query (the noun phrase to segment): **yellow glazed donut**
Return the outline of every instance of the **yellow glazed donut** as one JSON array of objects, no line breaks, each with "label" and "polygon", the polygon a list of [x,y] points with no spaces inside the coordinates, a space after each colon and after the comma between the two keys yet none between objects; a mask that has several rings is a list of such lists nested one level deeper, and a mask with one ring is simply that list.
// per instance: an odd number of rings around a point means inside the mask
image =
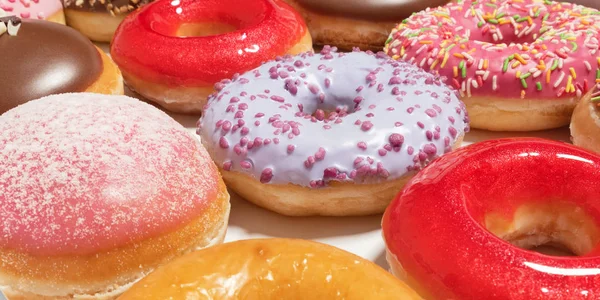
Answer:
[{"label": "yellow glazed donut", "polygon": [[119,298],[120,300],[143,299],[255,299],[265,300],[274,299],[400,299],[407,300],[421,298],[403,283],[376,265],[357,256],[331,246],[310,241],[287,239],[258,239],[234,242],[209,248],[186,255],[158,269],[136,284],[132,288]]}]

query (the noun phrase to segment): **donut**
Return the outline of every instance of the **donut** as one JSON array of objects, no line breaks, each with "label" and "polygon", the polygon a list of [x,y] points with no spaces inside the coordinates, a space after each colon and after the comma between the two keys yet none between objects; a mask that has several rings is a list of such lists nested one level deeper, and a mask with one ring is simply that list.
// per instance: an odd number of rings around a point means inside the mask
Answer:
[{"label": "donut", "polygon": [[65,25],[65,17],[61,0],[0,0],[0,17],[4,17],[8,15],[13,15],[20,18],[27,19],[34,19],[47,20]]},{"label": "donut", "polygon": [[216,167],[200,143],[190,132],[157,108],[130,97],[83,93],[53,95],[28,102],[0,116],[0,254],[0,288],[9,299],[112,299],[157,266],[187,252],[220,243],[225,233],[229,211],[229,196]]},{"label": "donut", "polygon": [[593,92],[594,93],[589,93],[579,102],[574,111],[570,126],[571,137],[573,144],[595,152],[600,152],[600,108],[599,104],[600,98],[600,84],[598,84]]},{"label": "donut", "polygon": [[417,294],[387,272],[371,262],[335,247],[311,241],[288,239],[256,239],[238,241],[216,246],[183,256],[166,265],[161,267],[136,284],[123,295],[119,300],[138,299],[194,299],[198,298],[213,299],[345,299],[350,300],[357,299],[421,299]]},{"label": "donut", "polygon": [[312,49],[311,38],[303,20],[291,7],[279,0],[249,0],[245,1],[229,0],[158,0],[129,15],[118,29],[111,45],[112,57],[122,70],[127,85],[146,98],[173,112],[192,113],[199,113],[206,102],[207,96],[212,93],[214,84],[221,80],[254,68],[278,55],[299,53]]},{"label": "donut", "polygon": [[128,13],[152,1],[153,0],[63,0],[65,9],[66,20],[68,25],[76,29],[89,38],[94,41],[101,42],[110,42],[116,29]]},{"label": "donut", "polygon": [[562,2],[567,2],[585,6],[590,8],[599,9],[600,9],[600,2],[599,2],[596,0],[565,0]]},{"label": "donut", "polygon": [[320,45],[335,45],[342,49],[351,49],[355,47],[376,50],[381,50],[389,34],[391,28],[413,13],[427,8],[446,4],[450,0],[372,0],[368,1],[360,0],[285,0],[301,13],[305,20],[313,39],[313,43]]},{"label": "donut", "polygon": [[[425,299],[596,299],[600,293],[600,226],[600,204],[597,200],[600,188],[596,183],[600,175],[600,156],[566,143],[532,138],[520,138],[486,141],[468,146],[443,156],[429,165],[412,179],[389,206],[384,215],[382,225],[390,265],[394,274],[403,279]],[[543,244],[557,245],[580,257],[555,257],[529,250]]]},{"label": "donut", "polygon": [[567,125],[577,102],[600,77],[599,29],[600,15],[596,10],[572,4],[540,0],[482,0],[459,0],[435,9],[428,9],[413,15],[394,28],[383,50],[393,58],[410,62],[447,78],[446,83],[457,89],[469,112],[472,122],[471,127],[496,131],[528,131],[554,128]]},{"label": "donut", "polygon": [[[5,76],[0,81],[0,114],[28,101],[52,94],[72,92],[89,92],[107,94],[123,94],[123,84],[120,71],[111,59],[82,35],[73,29],[63,25],[41,20],[23,19],[14,16],[0,17],[0,55]],[[11,32],[10,28],[16,28],[15,32]]]},{"label": "donut", "polygon": [[450,88],[441,83],[441,79],[407,63],[394,61],[382,53],[362,52],[338,53],[336,48],[326,46],[318,55],[310,52],[295,56],[280,57],[244,74],[223,81],[216,85],[218,92],[212,95],[198,123],[198,132],[229,187],[241,196],[258,205],[285,215],[331,215],[335,216],[376,214],[383,211],[408,178],[431,160],[459,146],[468,127],[468,117],[463,105]]}]

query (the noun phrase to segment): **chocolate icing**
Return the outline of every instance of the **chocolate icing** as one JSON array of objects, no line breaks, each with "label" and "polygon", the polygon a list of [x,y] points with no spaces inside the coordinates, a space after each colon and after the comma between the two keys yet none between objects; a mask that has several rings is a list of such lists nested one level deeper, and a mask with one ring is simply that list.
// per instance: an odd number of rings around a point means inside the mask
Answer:
[{"label": "chocolate icing", "polygon": [[600,0],[561,0],[561,2],[567,2],[585,6],[588,7],[596,9],[600,9]]},{"label": "chocolate icing", "polygon": [[446,4],[449,0],[293,0],[307,9],[319,13],[369,20],[386,21],[399,21],[409,16],[414,12],[417,12],[428,7],[435,7]]},{"label": "chocolate icing", "polygon": [[14,25],[22,24],[20,23],[22,22],[20,18],[15,16],[7,16],[5,17],[0,17],[0,22],[4,23],[7,27],[10,21]]},{"label": "chocolate icing", "polygon": [[0,35],[0,67],[5,71],[0,73],[0,114],[28,101],[52,94],[71,92],[82,92],[95,81],[96,81],[103,70],[103,63],[99,53],[92,43],[77,31],[66,26],[47,21],[24,19],[17,36],[11,36],[7,34]]},{"label": "chocolate icing", "polygon": [[136,9],[141,6],[149,3],[154,0],[62,0],[65,8],[74,10],[104,13],[109,13],[112,15],[118,15],[128,13]]}]

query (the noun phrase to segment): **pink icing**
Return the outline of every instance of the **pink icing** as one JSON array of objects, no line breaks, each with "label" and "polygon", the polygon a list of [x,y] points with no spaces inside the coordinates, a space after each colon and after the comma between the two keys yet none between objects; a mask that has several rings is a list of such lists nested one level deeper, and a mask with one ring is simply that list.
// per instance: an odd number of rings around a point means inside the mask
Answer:
[{"label": "pink icing", "polygon": [[448,78],[447,83],[458,89],[462,97],[493,95],[508,98],[520,98],[550,100],[561,98],[577,98],[588,91],[600,77],[599,28],[600,14],[597,10],[567,3],[537,0],[516,1],[512,0],[484,1],[460,0],[444,6],[417,13],[400,24],[392,31],[384,50],[393,58],[411,62]]},{"label": "pink icing", "polygon": [[45,19],[63,9],[62,5],[60,0],[0,0],[0,9],[4,10],[8,15],[14,15],[23,18],[30,18]]},{"label": "pink icing", "polygon": [[49,255],[88,254],[124,245],[176,229],[202,214],[206,205],[216,197],[218,172],[204,149],[197,140],[179,124],[161,111],[149,105],[129,97],[91,94],[62,94],[31,101],[0,116],[0,247],[18,249],[32,254]]}]

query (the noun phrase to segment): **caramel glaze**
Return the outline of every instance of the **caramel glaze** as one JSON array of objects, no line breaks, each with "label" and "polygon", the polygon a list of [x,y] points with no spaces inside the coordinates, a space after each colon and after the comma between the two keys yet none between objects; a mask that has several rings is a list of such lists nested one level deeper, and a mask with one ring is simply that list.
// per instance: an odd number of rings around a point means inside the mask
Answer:
[{"label": "caramel glaze", "polygon": [[70,27],[47,21],[24,19],[16,37],[6,34],[0,35],[0,68],[6,72],[0,72],[0,114],[28,101],[52,94],[72,92],[83,92],[94,82],[98,79],[103,70],[103,65],[101,57],[94,45],[82,35]]},{"label": "caramel glaze", "polygon": [[82,11],[94,12],[103,13],[109,13],[112,15],[116,15],[125,14],[130,12],[145,4],[152,2],[152,0],[81,0],[83,1],[75,0],[62,0],[63,4],[66,9],[72,9]]},{"label": "caramel glaze", "polygon": [[366,20],[383,21],[399,21],[409,16],[414,12],[417,12],[428,7],[436,7],[446,4],[449,0],[371,0],[367,1],[363,0],[293,0],[304,8],[314,12],[329,15],[334,15]]}]

